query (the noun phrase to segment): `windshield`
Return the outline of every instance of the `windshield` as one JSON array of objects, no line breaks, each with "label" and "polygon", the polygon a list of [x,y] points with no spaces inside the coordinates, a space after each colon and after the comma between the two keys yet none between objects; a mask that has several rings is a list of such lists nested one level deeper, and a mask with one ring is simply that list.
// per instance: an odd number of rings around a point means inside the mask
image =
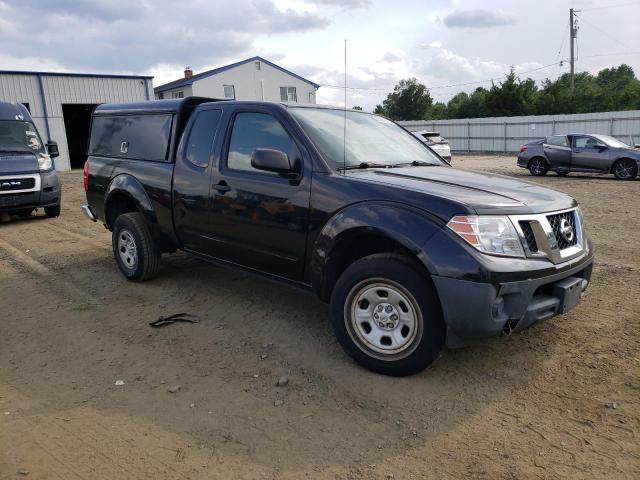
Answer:
[{"label": "windshield", "polygon": [[344,162],[347,167],[364,164],[375,165],[391,165],[418,162],[433,165],[443,165],[440,158],[415,137],[392,122],[376,115],[352,111],[346,111],[346,145],[344,144],[345,114],[344,110],[329,109],[299,108],[291,107],[291,112],[327,160],[336,168],[341,168]]},{"label": "windshield", "polygon": [[32,122],[12,120],[0,120],[0,151],[24,151],[38,153],[36,152],[44,153],[41,140],[35,127]]},{"label": "windshield", "polygon": [[609,146],[616,148],[631,148],[630,146],[619,140],[613,137],[606,135],[594,135],[594,137],[600,140]]}]

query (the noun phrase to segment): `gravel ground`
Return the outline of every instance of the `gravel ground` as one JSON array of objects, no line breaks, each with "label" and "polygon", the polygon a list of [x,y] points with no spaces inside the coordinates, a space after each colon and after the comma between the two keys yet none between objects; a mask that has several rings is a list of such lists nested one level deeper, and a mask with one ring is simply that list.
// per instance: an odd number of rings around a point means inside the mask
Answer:
[{"label": "gravel ground", "polygon": [[[597,257],[592,283],[581,305],[569,313],[512,336],[485,340],[476,346],[447,352],[419,376],[397,379],[372,374],[358,367],[340,350],[328,322],[327,307],[310,294],[211,265],[182,253],[164,257],[161,277],[145,284],[130,284],[116,271],[107,230],[86,220],[79,210],[84,198],[80,171],[61,175],[65,199],[60,219],[37,218],[0,224],[0,479],[233,479],[586,478],[640,478],[640,257],[636,243],[640,218],[637,202],[640,182],[618,182],[609,177],[572,174],[564,179],[552,174],[534,181],[573,194],[583,207],[588,232],[595,241]],[[532,180],[524,170],[516,169],[514,157],[462,156],[454,158],[455,166]],[[152,329],[147,324],[162,314],[189,312],[201,316],[201,322]]]}]

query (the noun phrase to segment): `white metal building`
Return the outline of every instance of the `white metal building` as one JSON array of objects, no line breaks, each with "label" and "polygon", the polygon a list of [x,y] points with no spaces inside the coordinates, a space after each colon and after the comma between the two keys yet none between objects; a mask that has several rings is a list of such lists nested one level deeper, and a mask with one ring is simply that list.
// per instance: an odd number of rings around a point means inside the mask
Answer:
[{"label": "white metal building", "polygon": [[254,100],[278,102],[283,101],[310,104],[316,104],[316,91],[319,85],[260,57],[256,56],[239,62],[194,75],[191,69],[187,68],[185,72],[185,77],[155,88],[155,99],[180,98],[191,96],[199,96],[223,99]]},{"label": "white metal building", "polygon": [[58,141],[60,156],[55,159],[56,170],[68,170],[72,168],[82,168],[85,161],[91,114],[97,104],[111,102],[128,102],[149,100],[152,96],[152,77],[115,75],[38,72],[8,71],[0,71],[0,101],[22,102],[29,110],[44,142],[51,140]]}]

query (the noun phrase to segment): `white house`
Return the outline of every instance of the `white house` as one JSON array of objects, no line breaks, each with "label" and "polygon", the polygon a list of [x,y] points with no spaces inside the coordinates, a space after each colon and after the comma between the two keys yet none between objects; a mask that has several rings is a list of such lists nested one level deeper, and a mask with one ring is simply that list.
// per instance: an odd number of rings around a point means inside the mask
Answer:
[{"label": "white house", "polygon": [[222,99],[253,100],[280,102],[294,102],[308,104],[316,104],[316,91],[319,85],[277,65],[263,58],[257,56],[239,62],[193,75],[192,69],[186,68],[184,78],[159,86],[154,89],[156,99],[181,98],[189,96],[198,96]]}]

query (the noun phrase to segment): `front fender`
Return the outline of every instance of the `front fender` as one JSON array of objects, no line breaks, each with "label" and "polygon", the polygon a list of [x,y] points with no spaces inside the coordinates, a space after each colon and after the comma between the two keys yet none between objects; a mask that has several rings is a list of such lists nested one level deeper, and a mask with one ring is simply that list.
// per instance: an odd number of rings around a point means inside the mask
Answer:
[{"label": "front fender", "polygon": [[362,202],[347,207],[334,214],[321,230],[313,245],[311,256],[311,283],[322,299],[327,297],[324,291],[324,278],[340,253],[342,245],[348,244],[355,236],[366,235],[388,238],[401,245],[416,256],[425,267],[433,274],[434,268],[427,252],[422,248],[433,235],[442,228],[442,222],[426,212],[413,207],[392,202]]},{"label": "front fender", "polygon": [[138,210],[143,214],[149,225],[157,226],[158,222],[157,216],[152,203],[149,198],[142,184],[133,176],[126,174],[120,174],[113,178],[107,187],[105,194],[104,207],[105,217],[105,221],[110,229],[114,226],[109,224],[108,208],[111,201],[117,196],[125,196],[136,204]]}]

